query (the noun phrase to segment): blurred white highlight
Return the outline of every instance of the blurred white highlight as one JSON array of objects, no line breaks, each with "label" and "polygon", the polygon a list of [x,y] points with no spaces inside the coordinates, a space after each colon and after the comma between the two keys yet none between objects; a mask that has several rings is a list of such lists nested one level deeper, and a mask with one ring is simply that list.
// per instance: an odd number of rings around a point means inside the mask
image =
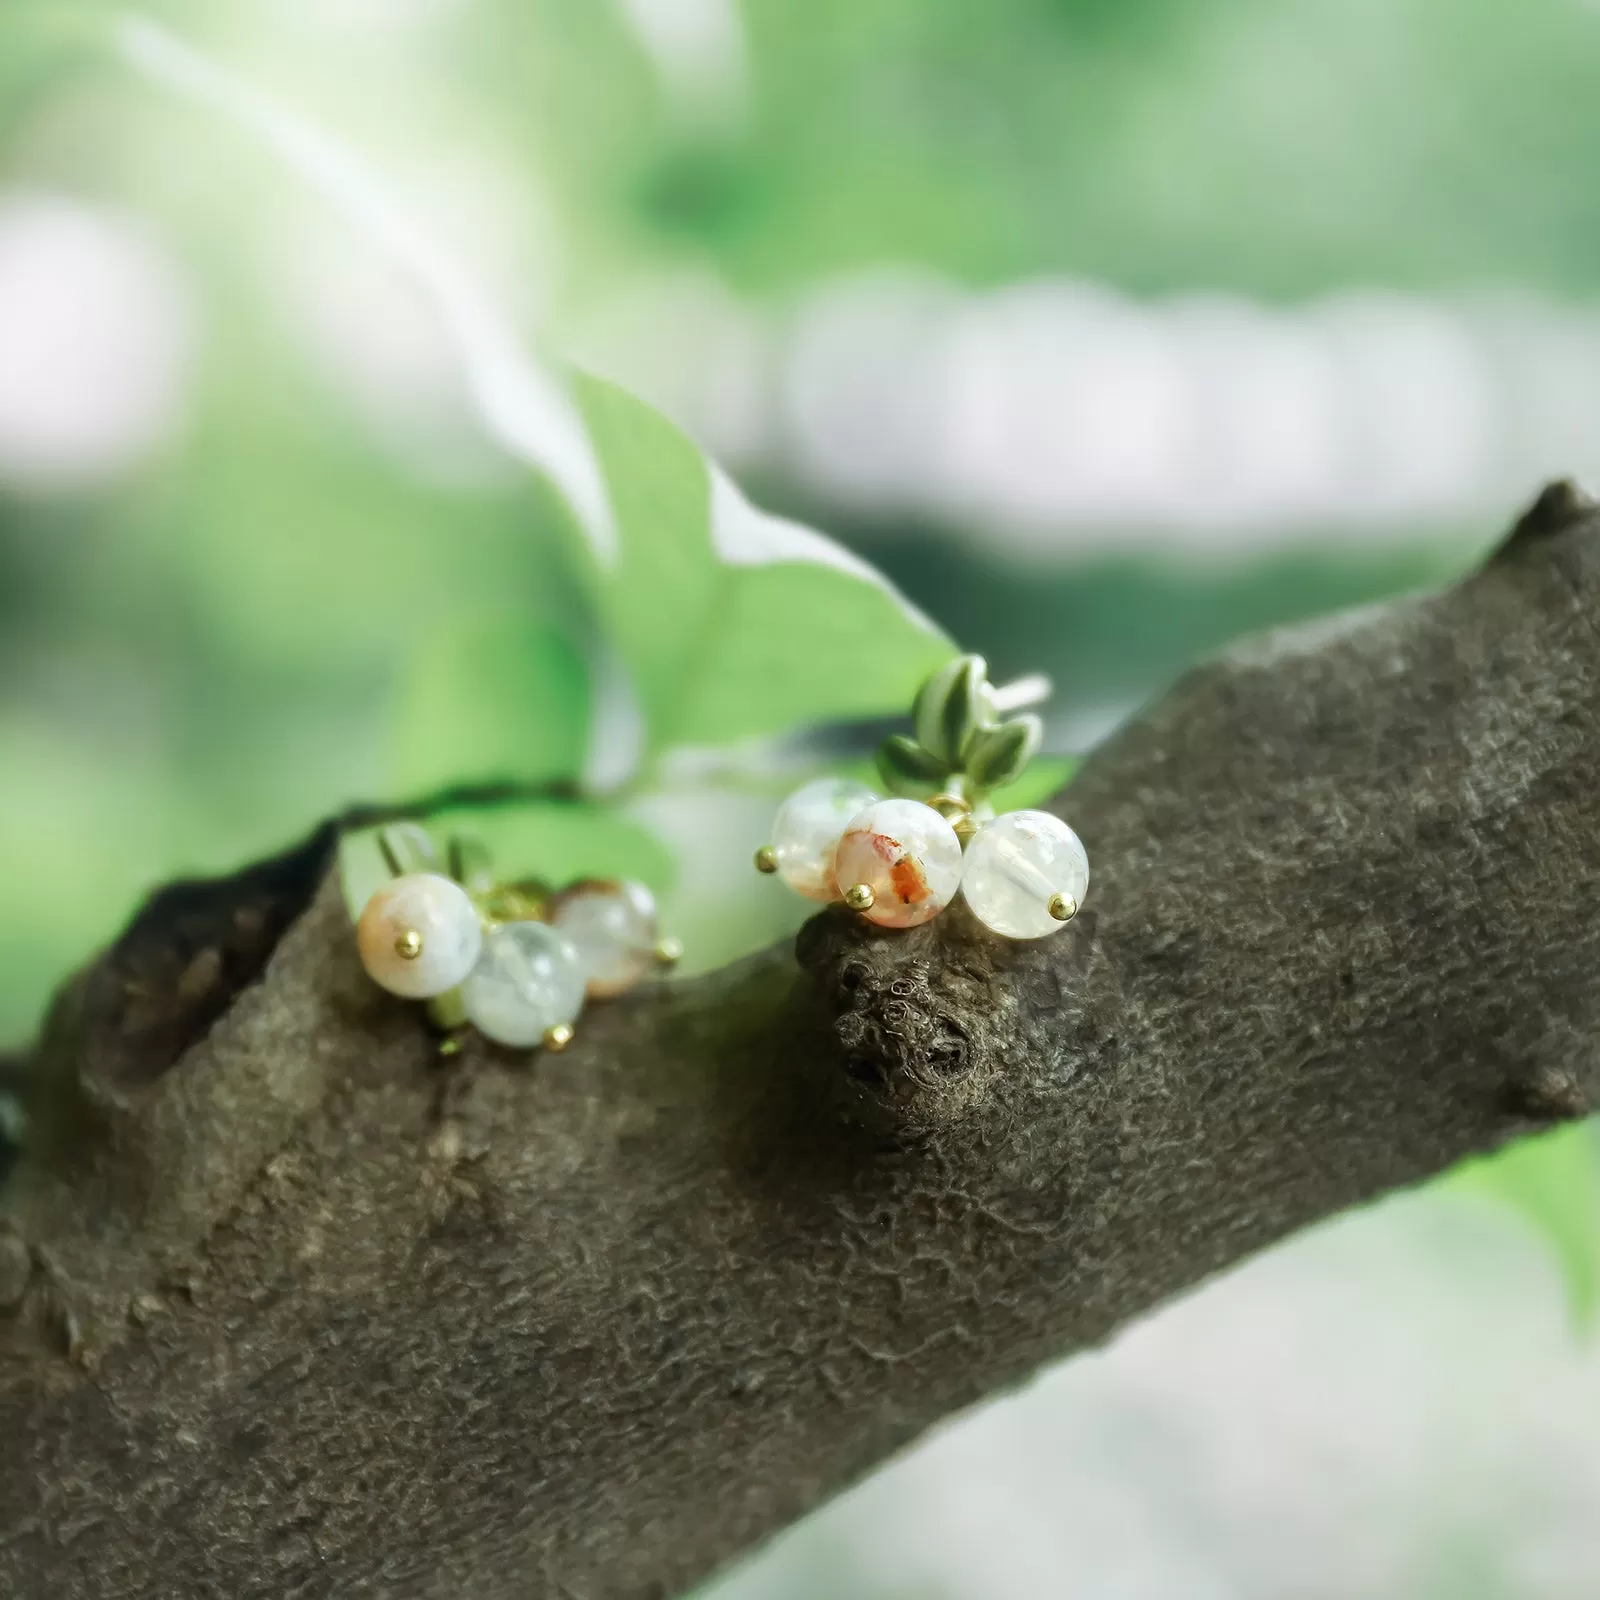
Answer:
[{"label": "blurred white highlight", "polygon": [[167,258],[133,221],[109,209],[44,192],[0,194],[0,478],[35,494],[89,490],[133,471],[174,432],[181,419],[192,355],[192,331],[187,298]]},{"label": "blurred white highlight", "polygon": [[280,280],[307,359],[397,465],[409,475],[437,483],[473,483],[507,472],[506,455],[485,437],[479,413],[465,392],[456,351],[413,285],[370,256],[343,248],[322,229],[314,227],[286,240]]},{"label": "blurred white highlight", "polygon": [[332,35],[345,34],[371,40],[374,30],[380,30],[387,35],[404,35],[438,25],[450,19],[462,9],[462,0],[302,0],[288,5],[284,0],[267,0],[268,10],[280,16],[291,11],[297,28],[313,27]]},{"label": "blurred white highlight", "polygon": [[[380,250],[352,249],[345,229],[329,227],[320,208],[296,211],[266,236],[290,323],[300,335],[305,357],[389,455],[396,469],[430,482],[459,487],[503,480],[520,472],[524,458],[509,455],[486,428],[464,372],[462,353],[422,287]],[[449,240],[451,249],[510,324],[521,320],[516,308],[542,305],[552,251],[533,185],[459,145],[408,164],[403,184],[390,185],[408,213],[430,238]]]},{"label": "blurred white highlight", "polygon": [[588,742],[583,773],[584,788],[602,795],[624,785],[639,770],[648,737],[643,711],[625,665],[612,643],[599,635],[590,641],[588,665],[590,677],[591,710]]},{"label": "blurred white highlight", "polygon": [[743,104],[748,76],[748,56],[742,17],[735,0],[619,0],[622,13],[656,68],[665,88],[684,112],[692,115],[735,109]]},{"label": "blurred white highlight", "polygon": [[376,177],[353,155],[305,119],[260,94],[164,30],[144,20],[130,18],[117,26],[116,41],[129,62],[159,83],[205,105],[251,135],[372,240],[423,290],[459,350],[469,387],[488,431],[508,453],[547,473],[568,500],[602,564],[614,564],[620,553],[613,514],[598,464],[577,410],[560,385],[525,353],[517,337],[460,267],[395,205]]},{"label": "blurred white highlight", "polygon": [[692,355],[680,340],[624,342],[615,335],[640,323],[639,309],[591,329],[590,348],[599,364],[656,398],[737,469],[776,472],[823,501],[884,520],[922,517],[981,530],[986,542],[1028,558],[1127,548],[1233,555],[1329,538],[1378,545],[1479,519],[1498,522],[1550,475],[1600,481],[1600,309],[1517,296],[1448,299],[1365,291],[1281,309],[1215,293],[1141,302],[1102,286],[1051,280],[972,295],[926,275],[879,272],[825,286],[779,316],[740,306],[701,283],[662,285],[651,314],[666,327],[685,321],[699,330]]}]

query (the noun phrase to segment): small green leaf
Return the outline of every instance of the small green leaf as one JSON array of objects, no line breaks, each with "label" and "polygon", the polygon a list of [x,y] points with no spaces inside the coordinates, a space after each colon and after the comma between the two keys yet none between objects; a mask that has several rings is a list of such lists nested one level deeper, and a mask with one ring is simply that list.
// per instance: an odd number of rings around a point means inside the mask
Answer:
[{"label": "small green leaf", "polygon": [[[655,835],[624,812],[602,803],[549,802],[436,813],[425,820],[430,834],[442,841],[458,830],[486,850],[494,880],[501,882],[537,877],[558,885],[583,877],[615,877],[637,879],[659,894],[671,887],[676,873],[670,852]],[[347,834],[340,847],[341,883],[352,918],[390,877],[378,850],[375,829]]]},{"label": "small green leaf", "polygon": [[414,822],[400,822],[379,827],[376,832],[376,844],[387,868],[392,875],[426,872],[435,873],[441,869],[441,854],[436,842],[426,829]]},{"label": "small green leaf", "polygon": [[877,773],[892,794],[919,797],[937,789],[947,777],[949,769],[913,739],[897,734],[887,738],[880,747],[877,756]]},{"label": "small green leaf", "polygon": [[996,727],[978,732],[966,758],[966,772],[970,787],[975,791],[983,792],[1016,780],[1039,750],[1043,739],[1043,724],[1036,715],[1022,714]]},{"label": "small green leaf", "polygon": [[448,834],[446,864],[449,875],[473,893],[486,892],[495,882],[494,864],[488,844],[477,834],[458,825]]},{"label": "small green leaf", "polygon": [[1513,1144],[1491,1157],[1472,1162],[1462,1168],[1457,1180],[1463,1187],[1488,1193],[1512,1207],[1538,1231],[1554,1252],[1562,1271],[1574,1324],[1583,1332],[1592,1328],[1600,1301],[1600,1132],[1593,1123],[1583,1123]]},{"label": "small green leaf", "polygon": [[918,693],[912,710],[917,741],[932,755],[944,762],[950,771],[962,766],[974,736],[986,725],[985,690],[987,667],[982,656],[964,655],[951,662],[930,677]]},{"label": "small green leaf", "polygon": [[1080,764],[1079,758],[1069,757],[1043,757],[1033,761],[1016,781],[996,789],[987,797],[997,813],[1035,808],[1052,798],[1065,787]]},{"label": "small green leaf", "polygon": [[677,873],[670,850],[648,829],[621,809],[605,804],[550,802],[445,813],[432,824],[444,833],[457,826],[481,840],[487,848],[497,880],[538,878],[559,886],[583,877],[627,878],[641,881],[659,894],[671,888]]},{"label": "small green leaf", "polygon": [[[1066,786],[1081,764],[1081,757],[1042,756],[1034,760],[1016,781],[996,788],[986,798],[997,814],[1016,810],[1036,808],[1051,800]],[[882,781],[874,761],[850,760],[828,763],[813,775],[834,775],[850,777],[869,786]],[[779,798],[797,785],[798,779],[788,774],[775,787],[775,798]]]}]

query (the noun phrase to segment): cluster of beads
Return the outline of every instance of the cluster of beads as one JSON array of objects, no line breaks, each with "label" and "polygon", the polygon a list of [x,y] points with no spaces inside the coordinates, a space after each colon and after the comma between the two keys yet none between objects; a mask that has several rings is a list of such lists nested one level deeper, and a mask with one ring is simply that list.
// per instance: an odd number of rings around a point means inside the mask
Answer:
[{"label": "cluster of beads", "polygon": [[1034,717],[1000,720],[1006,693],[989,688],[982,658],[963,657],[929,681],[917,698],[917,740],[896,736],[880,751],[879,768],[892,788],[938,788],[929,799],[883,798],[862,783],[830,778],[809,782],[789,796],[776,815],[771,844],[758,851],[755,864],[810,899],[843,903],[880,926],[906,929],[929,921],[961,894],[977,918],[995,932],[1013,939],[1038,938],[1055,931],[1076,914],[1088,890],[1089,868],[1085,848],[1072,828],[1050,813],[1024,809],[996,817],[986,798],[989,790],[1014,779],[1037,748],[1042,731]]},{"label": "cluster of beads", "polygon": [[379,836],[395,877],[368,900],[356,925],[358,951],[368,975],[384,989],[405,999],[429,1001],[432,1018],[446,1029],[468,1023],[489,1040],[514,1048],[565,1049],[586,999],[616,996],[633,987],[653,965],[670,965],[682,954],[676,940],[659,938],[653,898],[644,884],[586,878],[556,893],[539,883],[494,884],[482,868],[466,869],[457,848],[451,849],[452,872],[441,871],[426,834],[410,825]]}]

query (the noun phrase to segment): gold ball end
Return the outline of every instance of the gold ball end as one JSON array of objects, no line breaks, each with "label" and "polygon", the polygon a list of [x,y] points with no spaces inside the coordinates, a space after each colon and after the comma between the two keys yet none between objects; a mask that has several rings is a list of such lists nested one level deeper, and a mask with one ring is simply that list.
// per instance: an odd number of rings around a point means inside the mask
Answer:
[{"label": "gold ball end", "polygon": [[965,812],[953,820],[952,829],[964,847],[980,830],[980,825],[970,812]]},{"label": "gold ball end", "polygon": [[551,898],[541,885],[516,883],[493,886],[479,898],[480,913],[490,924],[501,924],[509,922],[545,920]]},{"label": "gold ball end", "polygon": [[1058,894],[1050,899],[1047,910],[1052,917],[1063,923],[1072,919],[1078,912],[1078,904],[1070,895]]},{"label": "gold ball end", "polygon": [[682,959],[684,948],[681,939],[669,936],[659,940],[654,947],[653,956],[655,963],[662,967],[670,967],[675,965]]},{"label": "gold ball end", "polygon": [[559,1053],[567,1048],[575,1038],[575,1032],[571,1024],[561,1023],[548,1028],[543,1037],[543,1047],[553,1053]]},{"label": "gold ball end", "polygon": [[415,929],[409,928],[402,931],[396,938],[394,946],[396,955],[407,961],[416,960],[423,952],[423,941],[421,933]]},{"label": "gold ball end", "polygon": [[767,875],[775,874],[778,870],[779,863],[776,849],[770,845],[765,845],[756,851],[754,858],[755,867],[760,872]]},{"label": "gold ball end", "polygon": [[843,898],[847,907],[856,912],[865,912],[871,910],[875,904],[875,893],[871,886],[864,883],[857,883],[850,886],[845,892]]}]

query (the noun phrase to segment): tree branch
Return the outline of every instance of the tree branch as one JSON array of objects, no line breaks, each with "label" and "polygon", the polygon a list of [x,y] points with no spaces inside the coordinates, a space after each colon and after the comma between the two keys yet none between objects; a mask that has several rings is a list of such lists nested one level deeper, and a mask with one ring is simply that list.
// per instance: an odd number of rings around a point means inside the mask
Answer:
[{"label": "tree branch", "polygon": [[948,1414],[1082,1346],[1285,1233],[1596,1102],[1600,843],[1600,514],[1558,485],[1484,571],[1449,592],[1251,643],[1197,672],[1094,756],[1064,799],[1096,866],[1087,912],[1052,940],[1002,944],[957,911],[912,934],[884,936],[827,912],[789,949],[592,1014],[570,1053],[526,1063],[477,1046],[441,1067],[416,1020],[364,981],[328,869],[332,833],[225,884],[171,889],[60,1002],[39,1054],[34,1143],[12,1187],[0,1272],[0,1589],[23,1596],[668,1596],[797,1516]]}]

